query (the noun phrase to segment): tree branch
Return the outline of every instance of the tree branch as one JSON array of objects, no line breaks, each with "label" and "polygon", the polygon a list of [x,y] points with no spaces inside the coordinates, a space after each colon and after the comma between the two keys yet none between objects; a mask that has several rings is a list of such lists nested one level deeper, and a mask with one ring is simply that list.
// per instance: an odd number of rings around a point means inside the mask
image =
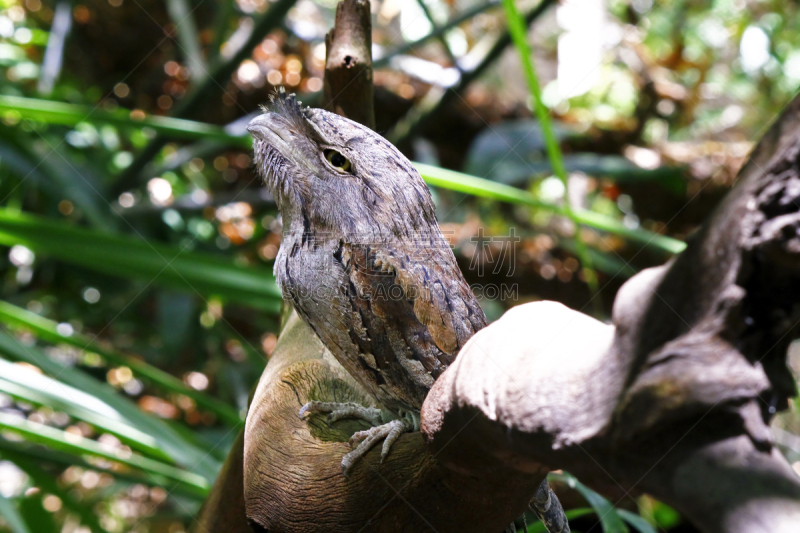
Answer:
[{"label": "tree branch", "polygon": [[304,403],[311,400],[344,402],[351,401],[370,405],[372,400],[335,360],[305,323],[294,312],[279,340],[272,358],[259,383],[246,424],[244,478],[247,513],[255,531],[283,532],[298,531],[352,532],[364,527],[371,532],[426,531],[433,529],[442,533],[461,531],[499,532],[524,511],[531,496],[547,472],[541,469],[536,476],[516,472],[495,461],[495,466],[501,468],[490,481],[443,467],[425,445],[421,433],[405,434],[395,445],[384,463],[380,463],[380,449],[374,449],[346,479],[341,472],[341,457],[350,450],[347,440],[353,432],[367,428],[368,424],[353,420],[343,420],[329,426],[322,415],[315,415],[308,421],[299,419],[297,413]]},{"label": "tree branch", "polygon": [[244,505],[243,488],[243,474],[244,430],[242,430],[234,443],[222,468],[192,527],[193,533],[209,533],[221,531],[228,533],[253,533],[247,521]]},{"label": "tree branch", "polygon": [[370,6],[368,0],[344,0],[337,5],[335,25],[326,36],[326,64],[324,82],[323,108],[375,129],[373,73],[371,50],[371,31]]},{"label": "tree branch", "polygon": [[622,495],[645,491],[677,507],[707,532],[795,531],[800,513],[800,479],[773,447],[767,423],[776,409],[784,409],[796,389],[786,366],[786,352],[800,321],[800,234],[800,100],[798,96],[764,138],[741,173],[738,184],[709,221],[689,242],[687,250],[662,267],[646,270],[628,281],[616,296],[612,328],[553,303],[530,304],[513,309],[492,326],[478,333],[434,386],[423,408],[423,429],[434,450],[454,436],[465,420],[475,420],[458,437],[462,445],[444,449],[439,460],[464,465],[458,450],[469,447],[471,454],[505,457],[521,470],[542,464],[569,469],[584,482]]}]

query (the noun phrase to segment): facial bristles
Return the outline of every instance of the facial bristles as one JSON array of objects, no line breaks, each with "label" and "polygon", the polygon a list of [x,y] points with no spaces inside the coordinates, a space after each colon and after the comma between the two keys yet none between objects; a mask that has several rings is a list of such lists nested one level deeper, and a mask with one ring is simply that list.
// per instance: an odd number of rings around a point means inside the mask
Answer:
[{"label": "facial bristles", "polygon": [[262,106],[262,110],[266,113],[275,113],[287,119],[298,128],[303,129],[306,127],[305,120],[309,118],[310,108],[306,107],[302,108],[302,102],[296,99],[295,93],[287,93],[283,87],[279,87],[275,92],[270,95],[270,103],[266,106]]},{"label": "facial bristles", "polygon": [[283,115],[303,115],[305,110],[301,106],[302,102],[298,101],[294,93],[287,93],[283,87],[279,87],[278,90],[270,95],[270,104],[265,111],[269,111]]}]

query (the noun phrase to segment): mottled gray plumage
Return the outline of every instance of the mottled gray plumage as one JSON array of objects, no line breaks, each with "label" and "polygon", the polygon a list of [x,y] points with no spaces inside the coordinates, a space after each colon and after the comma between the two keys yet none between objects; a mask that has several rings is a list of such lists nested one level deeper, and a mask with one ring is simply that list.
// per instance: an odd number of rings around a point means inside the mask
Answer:
[{"label": "mottled gray plumage", "polygon": [[[300,416],[309,411],[328,412],[330,422],[346,417],[362,417],[376,427],[355,434],[352,440],[362,443],[341,461],[345,473],[378,441],[385,438],[382,459],[402,432],[418,429],[420,408],[435,379],[448,367],[471,336],[486,325],[485,316],[459,269],[454,256],[437,223],[431,193],[413,166],[393,145],[365,126],[320,109],[302,109],[291,94],[277,93],[269,109],[251,122],[248,128],[253,135],[256,166],[276,200],[283,219],[283,236],[274,271],[285,297],[348,372],[394,415],[388,420],[380,410],[357,405],[310,402],[301,409]],[[553,532],[569,533],[569,527],[559,503],[544,479],[532,507]]]},{"label": "mottled gray plumage", "polygon": [[[456,263],[455,258],[438,225],[430,192],[413,166],[394,146],[370,129],[335,114],[317,109],[301,109],[292,96],[277,95],[269,111],[253,120],[249,128],[255,139],[255,162],[276,200],[283,219],[282,243],[275,265],[275,274],[286,298],[290,301],[348,372],[387,408],[398,415],[403,410],[418,411],[430,387],[472,335],[486,324],[484,315]],[[333,165],[343,160],[337,153],[349,162],[346,171]]]}]

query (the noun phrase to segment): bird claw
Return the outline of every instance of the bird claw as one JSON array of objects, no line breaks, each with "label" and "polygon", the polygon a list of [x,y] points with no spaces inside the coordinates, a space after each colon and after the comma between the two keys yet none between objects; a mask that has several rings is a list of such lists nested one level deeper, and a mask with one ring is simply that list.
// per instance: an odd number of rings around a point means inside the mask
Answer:
[{"label": "bird claw", "polygon": [[308,413],[328,413],[327,422],[331,424],[339,420],[347,418],[355,418],[364,420],[374,426],[379,426],[382,422],[382,418],[380,409],[364,406],[353,402],[344,403],[312,401],[305,404],[300,410],[298,414],[301,419]]},{"label": "bird claw", "polygon": [[341,463],[343,474],[347,477],[355,464],[363,457],[381,440],[383,440],[381,455],[381,463],[386,458],[393,444],[402,434],[410,431],[414,431],[415,427],[414,423],[407,418],[397,419],[384,424],[373,427],[368,430],[361,431],[354,433],[349,442],[351,446],[358,444],[356,448],[344,456]]},{"label": "bird claw", "polygon": [[420,424],[419,413],[408,411],[401,411],[399,419],[395,419],[385,423],[385,419],[380,409],[364,406],[353,402],[345,403],[311,401],[302,406],[298,414],[301,419],[307,414],[314,413],[328,413],[327,422],[330,424],[345,418],[355,418],[364,420],[373,425],[370,429],[354,433],[348,443],[356,448],[344,456],[342,460],[343,475],[347,476],[354,465],[374,447],[382,439],[381,463],[386,458],[394,442],[404,433],[419,430]]}]

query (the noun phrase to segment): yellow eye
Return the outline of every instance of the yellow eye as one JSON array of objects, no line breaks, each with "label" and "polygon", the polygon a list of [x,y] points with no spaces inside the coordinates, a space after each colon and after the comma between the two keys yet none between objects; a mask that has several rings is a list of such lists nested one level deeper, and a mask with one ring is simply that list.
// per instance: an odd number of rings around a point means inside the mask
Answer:
[{"label": "yellow eye", "polygon": [[325,149],[324,153],[326,160],[334,167],[340,170],[345,172],[349,172],[351,165],[350,161],[338,151],[331,149]]}]

